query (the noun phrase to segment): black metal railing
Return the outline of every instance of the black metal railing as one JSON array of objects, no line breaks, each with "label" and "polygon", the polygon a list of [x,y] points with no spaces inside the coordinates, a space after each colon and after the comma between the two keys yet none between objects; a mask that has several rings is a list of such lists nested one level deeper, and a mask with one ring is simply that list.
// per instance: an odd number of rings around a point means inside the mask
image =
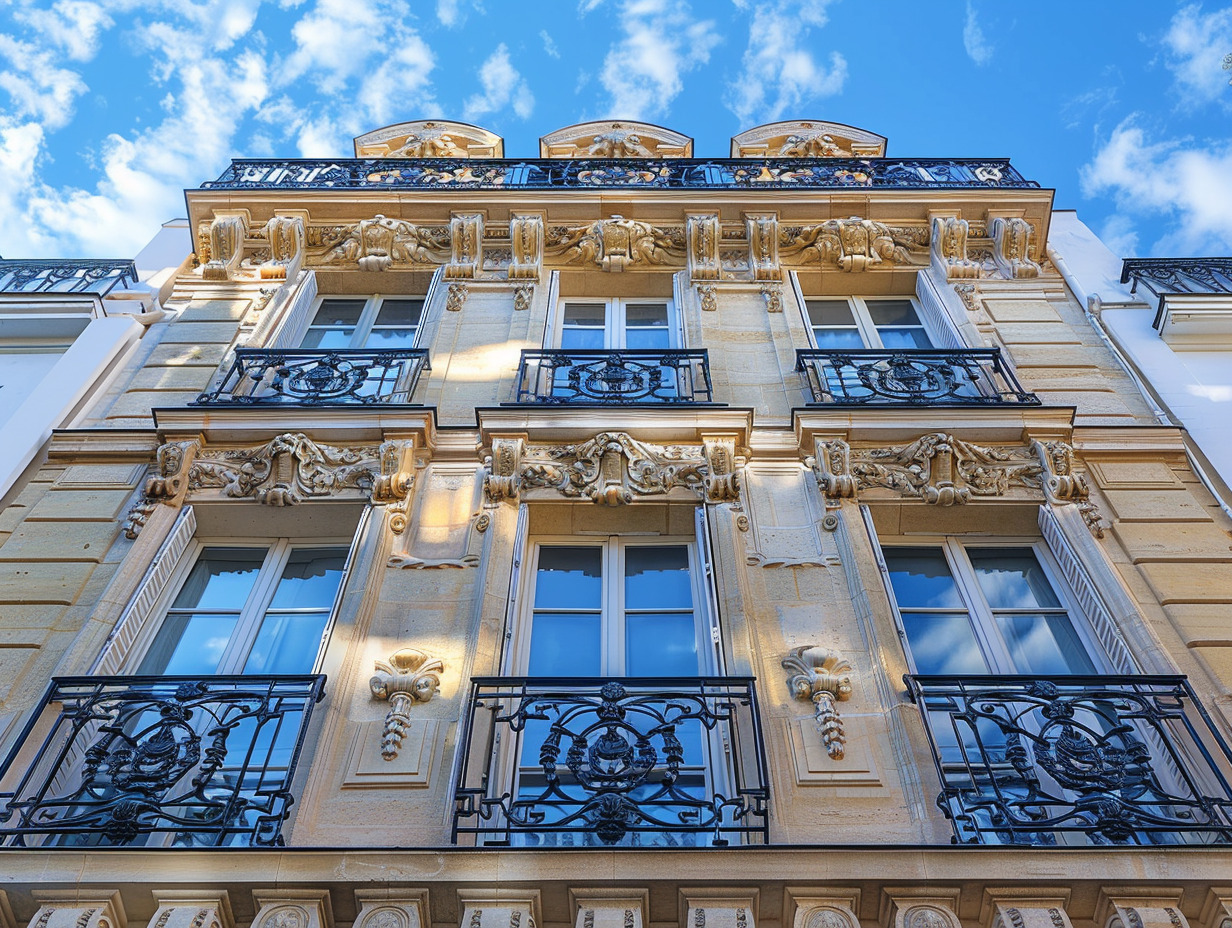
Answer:
[{"label": "black metal railing", "polygon": [[1232,293],[1232,257],[1190,257],[1186,258],[1130,258],[1123,261],[1121,283],[1132,283],[1131,292],[1136,293],[1141,284],[1158,299],[1156,325],[1163,310],[1164,299],[1167,295],[1182,293]]},{"label": "black metal railing", "polygon": [[235,159],[217,180],[202,184],[201,190],[249,188],[300,189],[372,188],[526,189],[639,187],[656,188],[724,188],[729,189],[879,187],[898,188],[1039,188],[1038,183],[1025,179],[1005,158],[884,158],[764,159],[353,159]]},{"label": "black metal railing", "polygon": [[313,706],[323,698],[325,676],[253,676],[190,677],[57,677],[0,772],[0,846],[77,846],[169,844],[173,846],[281,846],[281,827],[294,800],[290,788]]},{"label": "black metal railing", "polygon": [[906,676],[910,696],[921,708],[942,786],[937,804],[952,822],[955,843],[1046,845],[1143,845],[1224,844],[1232,842],[1232,754],[1182,676],[1063,676],[1042,678],[1018,676]]},{"label": "black metal railing", "polygon": [[124,282],[139,283],[134,261],[118,259],[43,259],[9,260],[0,259],[0,292],[52,292],[75,293],[83,292],[105,295]]},{"label": "black metal railing", "polygon": [[678,349],[660,350],[591,350],[559,349],[543,351],[522,351],[519,367],[516,404],[590,404],[613,405],[640,404],[705,404],[713,401],[707,351]]},{"label": "black metal railing", "polygon": [[196,405],[328,405],[409,403],[423,371],[430,370],[427,349],[255,349],[237,348],[232,366],[219,384],[198,396]]},{"label": "black metal railing", "polygon": [[541,679],[537,678],[474,678],[462,742],[462,761],[456,786],[453,837],[470,836],[479,844],[534,846],[691,846],[766,843],[768,783],[753,679],[728,677],[674,678]]},{"label": "black metal railing", "polygon": [[796,371],[804,372],[814,404],[957,406],[1040,405],[1037,395],[1024,390],[1004,361],[999,349],[854,349],[850,350],[798,350]]}]

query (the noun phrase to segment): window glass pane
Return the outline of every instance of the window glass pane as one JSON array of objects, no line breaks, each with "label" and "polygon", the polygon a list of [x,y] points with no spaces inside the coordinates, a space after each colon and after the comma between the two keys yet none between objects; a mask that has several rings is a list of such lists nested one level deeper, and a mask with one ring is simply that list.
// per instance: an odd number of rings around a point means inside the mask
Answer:
[{"label": "window glass pane", "polygon": [[341,578],[347,552],[342,549],[309,549],[292,550],[271,603],[271,608],[323,608],[327,610],[332,606]]},{"label": "window glass pane", "polygon": [[694,616],[690,613],[672,613],[668,614],[641,613],[626,615],[626,674],[632,676],[692,676],[698,673],[697,637]]},{"label": "window glass pane", "polygon": [[866,303],[872,321],[877,327],[886,326],[917,326],[921,324],[913,304],[908,300],[871,300]]},{"label": "window glass pane", "polygon": [[661,546],[646,546],[639,545],[625,547],[625,609],[665,609],[676,608],[691,609],[693,604],[687,550],[685,545]]},{"label": "window glass pane", "polygon": [[1096,668],[1067,615],[1061,614],[1041,615],[997,615],[998,625],[1007,643],[1016,673],[1054,675],[1094,673]]},{"label": "window glass pane", "polygon": [[627,348],[642,350],[666,349],[671,347],[670,330],[662,328],[649,328],[645,329],[627,329],[625,335],[625,344]]},{"label": "window glass pane", "polygon": [[375,322],[376,326],[400,326],[413,327],[419,325],[423,304],[423,299],[384,299],[380,305]]},{"label": "window glass pane", "polygon": [[1060,608],[1061,604],[1036,558],[1034,552],[1027,548],[968,548],[967,552],[976,573],[981,590],[992,608]]},{"label": "window glass pane", "polygon": [[667,328],[668,324],[668,312],[666,304],[648,303],[633,303],[625,305],[625,323],[627,327],[642,327],[651,326]]},{"label": "window glass pane", "polygon": [[312,323],[313,326],[353,326],[357,325],[366,303],[366,299],[325,299],[318,309]]},{"label": "window glass pane", "polygon": [[604,348],[604,329],[577,328],[573,329],[567,328],[562,330],[561,347],[568,350],[598,351]]},{"label": "window glass pane", "polygon": [[556,546],[541,546],[539,550],[534,603],[535,608],[572,608],[601,609],[602,585],[602,548],[595,546],[578,547]]},{"label": "window glass pane", "polygon": [[990,671],[983,657],[967,614],[903,613],[902,618],[910,649],[918,674],[984,674]]},{"label": "window glass pane", "polygon": [[199,613],[192,615],[171,613],[160,628],[153,644],[136,671],[143,674],[188,675],[210,675],[218,672],[221,659],[238,620],[238,613],[224,614]]},{"label": "window glass pane", "polygon": [[537,613],[533,617],[528,675],[533,676],[598,676],[601,672],[601,618],[599,614]]},{"label": "window glass pane", "polygon": [[846,300],[810,300],[805,303],[811,326],[854,326],[855,322],[850,305]]},{"label": "window glass pane", "polygon": [[410,328],[375,328],[369,334],[365,341],[365,347],[375,349],[386,349],[409,348],[414,347],[416,329]]},{"label": "window glass pane", "polygon": [[564,309],[563,321],[565,325],[578,325],[603,328],[606,320],[606,308],[604,304],[572,303],[566,303]]},{"label": "window glass pane", "polygon": [[173,603],[171,608],[236,609],[242,608],[250,592],[266,555],[266,548],[254,548],[206,547],[203,551]]},{"label": "window glass pane", "polygon": [[888,349],[928,349],[933,347],[932,343],[927,334],[922,328],[883,328],[878,330],[883,346]]},{"label": "window glass pane", "polygon": [[306,332],[301,344],[301,348],[314,349],[322,349],[349,348],[355,330],[351,328],[311,328]]},{"label": "window glass pane", "polygon": [[858,330],[852,329],[813,329],[816,347],[821,350],[837,350],[860,349],[865,346]]},{"label": "window glass pane", "polygon": [[896,600],[901,608],[965,608],[950,572],[947,562],[941,549],[924,547],[902,548],[886,548],[884,554]]},{"label": "window glass pane", "polygon": [[313,669],[328,616],[328,610],[305,613],[272,613],[266,614],[242,672],[249,674],[297,674],[310,673]]}]

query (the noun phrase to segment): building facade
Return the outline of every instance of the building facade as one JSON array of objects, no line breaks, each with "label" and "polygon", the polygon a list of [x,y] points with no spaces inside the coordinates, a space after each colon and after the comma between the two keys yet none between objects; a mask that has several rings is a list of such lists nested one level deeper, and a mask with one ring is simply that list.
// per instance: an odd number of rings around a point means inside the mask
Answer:
[{"label": "building facade", "polygon": [[654,125],[607,122],[570,126],[542,137],[538,158],[507,158],[498,135],[460,123],[416,121],[357,138],[353,160],[239,161],[187,195],[192,256],[163,260],[158,309],[137,350],[70,423],[58,422],[0,522],[0,928],[668,928],[1229,928],[1232,924],[1232,523],[1197,469],[1185,430],[1161,417],[1087,311],[1080,229],[1006,159],[896,159],[877,133],[827,122],[778,122],[736,135],[728,158],[695,158],[689,137]]}]

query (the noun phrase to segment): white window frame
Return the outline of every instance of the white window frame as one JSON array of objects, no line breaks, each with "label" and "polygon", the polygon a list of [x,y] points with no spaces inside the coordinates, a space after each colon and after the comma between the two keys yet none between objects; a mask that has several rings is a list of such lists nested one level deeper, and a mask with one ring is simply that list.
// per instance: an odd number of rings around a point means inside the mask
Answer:
[{"label": "white window frame", "polygon": [[295,340],[295,347],[299,347],[312,329],[320,309],[327,300],[364,300],[365,303],[347,349],[362,349],[373,330],[381,306],[385,300],[419,300],[421,304],[419,320],[415,327],[415,336],[410,348],[418,348],[422,336],[427,308],[427,295],[404,293],[379,293],[365,294],[319,293],[312,303],[305,323]]},{"label": "white window frame", "polygon": [[631,304],[660,304],[666,306],[669,349],[685,348],[680,316],[673,299],[666,297],[638,297],[634,298],[616,297],[560,297],[554,322],[547,336],[548,343],[545,348],[560,348],[565,330],[565,310],[567,304],[603,305],[605,314],[604,343],[602,348],[593,350],[620,350],[626,348],[626,309]]},{"label": "white window frame", "polygon": [[[1009,651],[997,627],[994,610],[987,603],[965,549],[969,547],[992,548],[1030,548],[1062,606],[1094,667],[1095,674],[1117,673],[1116,669],[1097,637],[1089,617],[1085,613],[1043,539],[1038,537],[962,535],[945,535],[895,536],[889,539],[877,537],[884,582],[908,665],[912,673],[918,672],[883,553],[896,548],[923,547],[941,548],[969,617],[974,635],[992,675],[1011,675],[1021,672],[1014,669]],[[1052,610],[1024,610],[1036,614]]]},{"label": "white window frame", "polygon": [[914,296],[896,296],[892,295],[872,296],[841,295],[829,296],[814,295],[803,297],[800,302],[800,308],[811,347],[820,350],[816,340],[814,327],[809,316],[808,303],[815,302],[837,302],[846,301],[851,310],[856,329],[863,343],[862,347],[869,349],[881,349],[885,347],[876,326],[873,322],[868,306],[868,302],[909,302],[912,306],[920,327],[928,338],[934,349],[942,341],[928,324],[919,300]]}]

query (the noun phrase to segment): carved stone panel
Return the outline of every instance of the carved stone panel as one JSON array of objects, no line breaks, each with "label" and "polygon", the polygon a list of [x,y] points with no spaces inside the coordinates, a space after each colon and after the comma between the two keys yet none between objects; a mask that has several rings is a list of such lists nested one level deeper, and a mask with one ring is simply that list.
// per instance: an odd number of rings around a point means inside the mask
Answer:
[{"label": "carved stone panel", "polygon": [[857,272],[880,266],[922,266],[928,262],[928,229],[892,227],[874,220],[851,217],[846,219],[833,219],[818,225],[798,227],[782,227],[779,232],[779,252],[784,257],[792,257],[803,263],[818,263],[837,267],[848,272]]},{"label": "carved stone panel", "polygon": [[392,567],[415,568],[462,568],[478,565],[486,522],[481,512],[482,498],[481,470],[478,464],[461,462],[433,462],[422,477],[423,487],[411,529],[395,544],[388,563]]},{"label": "carved stone panel", "polygon": [[816,504],[810,497],[815,495],[806,482],[807,471],[803,471],[799,463],[786,461],[750,464],[744,471],[745,501],[750,523],[747,557],[747,564],[768,567],[826,566],[816,526],[819,518]]},{"label": "carved stone panel", "polygon": [[318,257],[314,256],[311,262],[323,265],[356,265],[362,271],[383,271],[395,266],[436,265],[447,262],[452,254],[452,238],[450,226],[423,226],[378,214],[374,218],[360,221],[354,225],[331,230],[314,227],[310,230],[310,239],[315,235],[328,249]]},{"label": "carved stone panel", "polygon": [[368,132],[354,140],[356,158],[463,158],[474,159],[503,157],[503,138],[489,131],[469,124],[440,120],[420,120],[401,123]]},{"label": "carved stone panel", "polygon": [[547,231],[545,253],[559,257],[563,263],[598,266],[607,271],[621,271],[630,267],[681,266],[684,258],[684,230],[678,227],[660,227],[644,222],[615,215],[610,218],[595,221],[581,226],[553,227]]},{"label": "carved stone panel", "polygon": [[688,247],[687,262],[691,280],[716,280],[720,278],[722,269],[720,257],[720,224],[718,214],[689,214],[686,219],[686,234]]},{"label": "carved stone panel", "polygon": [[604,120],[579,124],[559,129],[540,138],[540,156],[546,158],[565,158],[569,159],[590,158],[687,158],[692,156],[693,140],[672,130],[646,123]]}]

